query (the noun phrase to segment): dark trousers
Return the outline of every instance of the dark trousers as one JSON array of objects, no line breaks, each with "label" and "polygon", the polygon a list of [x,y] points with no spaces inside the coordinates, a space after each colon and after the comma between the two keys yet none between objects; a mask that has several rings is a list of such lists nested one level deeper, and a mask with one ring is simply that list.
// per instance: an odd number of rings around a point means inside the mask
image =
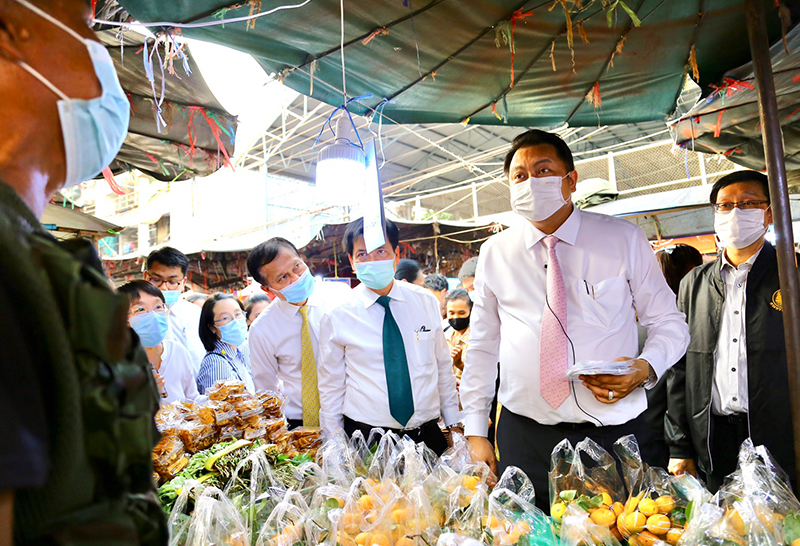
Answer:
[{"label": "dark trousers", "polygon": [[712,415],[710,445],[712,460],[713,471],[705,475],[708,489],[713,493],[717,492],[727,475],[735,471],[738,463],[738,455],[741,444],[749,437],[747,414],[736,414],[728,416]]},{"label": "dark trousers", "polygon": [[303,426],[303,422],[302,418],[300,419],[291,419],[287,418],[288,429],[292,430]]},{"label": "dark trousers", "polygon": [[497,441],[500,458],[498,471],[502,473],[508,466],[517,466],[525,472],[534,485],[536,505],[546,513],[550,514],[549,485],[548,478],[551,454],[555,446],[565,438],[571,442],[573,446],[588,436],[613,456],[613,443],[621,437],[633,433],[638,441],[643,461],[649,461],[652,456],[652,433],[646,420],[641,416],[622,425],[598,427],[591,423],[543,425],[534,420],[515,414],[503,406],[497,429]]},{"label": "dark trousers", "polygon": [[[391,431],[401,437],[407,436],[416,443],[422,442],[439,456],[448,448],[447,441],[438,424],[438,420],[431,420],[414,429],[407,430],[391,429],[383,429],[387,432]],[[362,433],[365,439],[369,439],[370,431],[377,427],[353,420],[344,415],[344,429],[348,436],[352,436],[358,429]]]}]

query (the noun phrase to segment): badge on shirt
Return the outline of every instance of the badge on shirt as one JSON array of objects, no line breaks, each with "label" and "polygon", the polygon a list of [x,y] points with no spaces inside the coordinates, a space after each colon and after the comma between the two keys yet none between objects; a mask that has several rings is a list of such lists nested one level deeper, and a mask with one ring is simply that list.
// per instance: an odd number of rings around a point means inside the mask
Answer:
[{"label": "badge on shirt", "polygon": [[778,311],[782,312],[782,299],[781,290],[779,289],[773,294],[771,304],[770,302],[771,307],[772,307]]}]

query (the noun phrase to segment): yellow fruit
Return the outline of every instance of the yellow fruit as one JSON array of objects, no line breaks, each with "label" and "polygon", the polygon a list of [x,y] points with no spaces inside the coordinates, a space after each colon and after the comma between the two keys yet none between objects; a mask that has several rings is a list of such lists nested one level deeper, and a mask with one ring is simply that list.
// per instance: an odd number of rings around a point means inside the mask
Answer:
[{"label": "yellow fruit", "polygon": [[391,542],[387,536],[381,533],[370,533],[369,537],[365,546],[391,546]]},{"label": "yellow fruit", "polygon": [[408,537],[402,536],[404,537],[402,537],[395,541],[394,545],[397,546],[415,546],[415,544],[414,540]]},{"label": "yellow fruit", "polygon": [[610,507],[613,503],[613,499],[608,493],[604,492],[602,493],[601,493],[603,500],[603,505]]},{"label": "yellow fruit", "polygon": [[392,520],[395,523],[403,523],[407,521],[408,515],[408,510],[403,508],[398,508],[393,510],[391,514]]},{"label": "yellow fruit", "polygon": [[357,544],[350,535],[347,534],[340,531],[338,535],[337,543],[341,546],[357,546]]},{"label": "yellow fruit", "polygon": [[615,523],[616,517],[613,511],[607,508],[600,508],[592,513],[589,518],[596,524],[606,527],[612,527]]},{"label": "yellow fruit", "polygon": [[726,513],[726,517],[729,524],[738,534],[744,535],[745,530],[743,521],[741,516],[736,509],[729,509]]},{"label": "yellow fruit", "polygon": [[617,517],[617,529],[625,539],[631,536],[630,532],[625,525],[625,520],[627,515],[623,513]]},{"label": "yellow fruit", "polygon": [[613,536],[620,542],[624,540],[624,538],[617,526],[615,526],[610,528],[610,530]]},{"label": "yellow fruit", "polygon": [[626,502],[624,506],[624,513],[629,514],[635,511],[643,495],[643,492],[638,495],[634,497],[630,497]]},{"label": "yellow fruit", "polygon": [[647,530],[656,535],[663,535],[667,533],[671,527],[671,523],[668,517],[663,514],[654,514],[647,519],[647,525],[646,523]]},{"label": "yellow fruit", "polygon": [[401,524],[397,524],[392,526],[391,534],[391,538],[395,541],[402,537],[406,535],[406,527]]},{"label": "yellow fruit", "polygon": [[647,522],[646,516],[641,512],[637,511],[626,515],[624,521],[625,527],[630,533],[634,534],[639,533],[644,530]]},{"label": "yellow fruit", "polygon": [[614,512],[616,516],[618,516],[624,512],[624,505],[620,502],[614,502],[611,506],[612,511]]},{"label": "yellow fruit", "polygon": [[[671,528],[666,535],[666,539],[669,544],[673,546],[676,546],[678,542],[682,536],[683,530],[676,528]],[[791,546],[795,546],[794,544]]]},{"label": "yellow fruit", "polygon": [[366,544],[369,537],[370,533],[365,532],[361,532],[355,537],[355,541],[357,544],[362,546]]},{"label": "yellow fruit", "polygon": [[655,546],[660,540],[657,536],[647,531],[643,531],[637,535],[636,539],[637,543],[641,546]]},{"label": "yellow fruit", "polygon": [[360,510],[365,511],[372,510],[374,507],[374,499],[369,495],[362,495],[358,500],[358,506]]},{"label": "yellow fruit", "polygon": [[671,496],[665,495],[657,498],[655,502],[659,512],[663,514],[667,514],[674,510],[676,505],[674,500]]},{"label": "yellow fruit", "polygon": [[658,512],[658,508],[655,501],[648,497],[649,498],[644,498],[640,501],[638,506],[638,510],[646,516],[649,517]]},{"label": "yellow fruit", "polygon": [[518,522],[517,522],[514,528],[519,530],[521,534],[528,533],[531,531],[530,525],[529,525],[527,521],[522,520]]},{"label": "yellow fruit", "polygon": [[478,478],[474,476],[465,475],[462,479],[462,485],[466,488],[472,491],[475,491],[477,486],[480,482]]},{"label": "yellow fruit", "polygon": [[341,498],[335,498],[335,499],[339,505],[340,508],[344,508],[345,504],[345,500]]},{"label": "yellow fruit", "polygon": [[555,522],[560,523],[566,510],[566,504],[562,502],[557,502],[551,506],[551,516]]}]

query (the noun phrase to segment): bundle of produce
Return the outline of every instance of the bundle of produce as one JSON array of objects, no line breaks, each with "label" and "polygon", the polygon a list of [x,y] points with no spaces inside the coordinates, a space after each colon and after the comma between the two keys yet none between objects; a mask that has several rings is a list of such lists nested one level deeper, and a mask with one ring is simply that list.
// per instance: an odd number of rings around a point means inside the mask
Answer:
[{"label": "bundle of produce", "polygon": [[786,475],[763,446],[755,447],[749,439],[740,447],[737,470],[727,478],[724,484],[711,500],[694,508],[691,512],[681,545],[721,546],[798,546],[800,542],[800,503],[792,492]]},{"label": "bundle of produce", "polygon": [[[619,541],[622,537],[615,523],[623,511],[624,488],[613,459],[610,454],[589,438],[585,438],[574,447],[566,439],[556,445],[551,456],[551,468],[549,474],[549,485],[551,516],[563,539],[566,534],[562,524],[564,516],[572,505],[579,509],[571,512],[570,525],[594,524],[606,527],[615,539]],[[566,529],[571,537],[598,534],[592,529],[586,530]],[[583,518],[584,513],[590,517]]]}]

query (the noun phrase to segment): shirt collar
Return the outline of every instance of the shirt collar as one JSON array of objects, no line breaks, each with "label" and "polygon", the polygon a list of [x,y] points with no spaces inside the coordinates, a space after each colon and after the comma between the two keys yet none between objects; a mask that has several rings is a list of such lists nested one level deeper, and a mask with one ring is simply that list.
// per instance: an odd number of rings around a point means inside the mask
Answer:
[{"label": "shirt collar", "polygon": [[[573,209],[570,215],[552,235],[558,238],[559,240],[572,246],[576,243],[579,230],[581,223],[581,211],[573,205]],[[530,221],[525,221],[525,242],[526,248],[531,249],[547,235],[534,226]]]},{"label": "shirt collar", "polygon": [[[281,310],[290,318],[295,316],[299,311],[301,306],[294,305],[280,298],[276,297],[275,302],[280,310]],[[310,308],[318,306],[317,298],[321,283],[316,283],[315,288],[305,305]]]},{"label": "shirt collar", "polygon": [[[367,308],[374,304],[380,296],[361,282],[354,290],[357,296],[362,302],[365,308]],[[392,288],[388,295],[392,300],[405,301],[405,296],[404,292],[406,288],[402,286],[403,282],[404,281],[394,280]]]},{"label": "shirt collar", "polygon": [[231,355],[236,354],[241,354],[238,348],[234,350],[231,346],[221,340],[218,339],[215,344],[215,352],[218,352],[224,355],[231,354]]},{"label": "shirt collar", "polygon": [[760,249],[747,260],[741,264],[737,267],[732,264],[729,260],[725,251],[724,250],[720,253],[722,254],[721,267],[723,270],[729,268],[733,271],[740,271],[745,270],[749,271],[752,267],[754,263],[765,246],[763,244]]}]

